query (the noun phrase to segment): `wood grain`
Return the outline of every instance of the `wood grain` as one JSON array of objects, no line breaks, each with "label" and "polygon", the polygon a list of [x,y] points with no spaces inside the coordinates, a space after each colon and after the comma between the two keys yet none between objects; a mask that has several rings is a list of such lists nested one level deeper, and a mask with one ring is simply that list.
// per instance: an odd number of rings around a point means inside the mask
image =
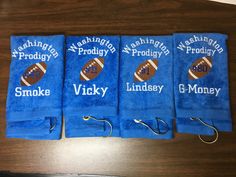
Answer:
[{"label": "wood grain", "polygon": [[128,0],[37,0],[0,0],[0,118],[0,170],[7,170],[15,172],[58,173],[85,173],[128,176],[141,176],[145,177],[154,176],[176,176],[199,176],[203,177],[208,176],[236,176],[236,133],[221,133],[219,142],[210,146],[201,143],[196,136],[176,134],[175,139],[167,141],[161,140],[125,139],[111,138],[105,139],[99,138],[63,139],[59,141],[28,141],[5,138],[5,110],[10,60],[10,47],[9,40],[11,34],[54,34],[58,33],[83,35],[88,34],[132,34],[151,35],[170,34],[174,32],[219,32],[228,34],[230,82],[230,89],[232,112],[235,128],[236,104],[236,32],[236,6],[229,5],[201,0]]}]

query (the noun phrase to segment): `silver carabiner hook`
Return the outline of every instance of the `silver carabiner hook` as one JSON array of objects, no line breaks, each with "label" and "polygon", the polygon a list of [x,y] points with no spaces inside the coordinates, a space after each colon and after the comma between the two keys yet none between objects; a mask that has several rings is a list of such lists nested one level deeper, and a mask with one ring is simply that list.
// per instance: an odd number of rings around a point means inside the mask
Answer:
[{"label": "silver carabiner hook", "polygon": [[112,135],[113,129],[112,125],[108,120],[104,119],[98,119],[92,116],[83,116],[83,120],[86,121],[90,120],[91,119],[92,119],[99,122],[104,122],[108,124],[110,128],[110,132],[109,132],[108,136],[104,136],[106,137],[110,137]]},{"label": "silver carabiner hook", "polygon": [[56,126],[57,124],[57,118],[55,118],[55,123],[52,125],[51,125],[49,130],[51,133]]},{"label": "silver carabiner hook", "polygon": [[212,144],[216,142],[217,142],[219,136],[218,131],[214,126],[210,125],[203,121],[199,118],[190,118],[190,120],[194,120],[198,121],[205,126],[214,130],[215,134],[215,139],[211,141],[207,141],[202,138],[201,135],[198,135],[199,138],[203,143],[208,144]]},{"label": "silver carabiner hook", "polygon": [[[163,120],[159,118],[156,118],[156,120],[158,124],[158,129],[157,131],[155,130],[146,123],[140,119],[134,119],[134,122],[138,124],[140,124],[146,127],[153,133],[156,135],[163,135],[165,134],[169,131],[169,127],[167,123]],[[159,122],[162,122],[163,124],[166,128],[167,129],[163,132],[161,132],[159,126]]]}]

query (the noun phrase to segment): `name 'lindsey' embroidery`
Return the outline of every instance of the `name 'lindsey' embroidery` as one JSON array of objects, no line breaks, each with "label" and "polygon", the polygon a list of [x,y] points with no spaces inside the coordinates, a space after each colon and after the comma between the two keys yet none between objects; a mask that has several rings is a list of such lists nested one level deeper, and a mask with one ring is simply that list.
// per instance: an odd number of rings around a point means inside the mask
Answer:
[{"label": "name 'lindsey' embroidery", "polygon": [[129,92],[153,92],[162,93],[164,86],[165,85],[155,85],[147,84],[147,82],[145,82],[142,84],[138,84],[132,83],[132,84],[128,82],[126,84],[126,91]]}]

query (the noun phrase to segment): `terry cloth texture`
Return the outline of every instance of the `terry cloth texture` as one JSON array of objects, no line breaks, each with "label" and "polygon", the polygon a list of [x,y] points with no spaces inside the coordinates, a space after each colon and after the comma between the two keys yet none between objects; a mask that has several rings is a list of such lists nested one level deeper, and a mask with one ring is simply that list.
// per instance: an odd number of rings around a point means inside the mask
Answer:
[{"label": "terry cloth texture", "polygon": [[[172,56],[172,36],[121,36],[120,63],[119,94],[119,108],[121,127],[121,136],[125,138],[139,138],[162,139],[169,139],[173,137],[172,122],[174,115],[173,85]],[[141,120],[157,132],[162,132],[168,129],[168,133],[161,135],[157,135],[151,131],[147,127],[137,123],[140,119]],[[167,126],[160,121],[156,121],[156,117],[166,122]]]},{"label": "terry cloth texture", "polygon": [[54,35],[52,36],[11,36],[11,54],[12,58],[10,68],[10,76],[9,80],[6,111],[7,117],[7,121],[6,136],[11,138],[38,139],[60,139],[61,135],[62,113],[62,96],[64,68],[64,35]]},{"label": "terry cloth texture", "polygon": [[232,131],[231,115],[230,111],[228,77],[228,59],[226,42],[227,36],[223,34],[213,33],[182,33],[178,34],[174,34],[174,82],[175,104],[177,121],[177,131],[181,133],[186,133],[211,135],[214,133],[212,129],[203,125],[198,121],[194,121],[190,120],[191,117],[195,118],[199,118],[205,122],[216,127],[220,131]]},{"label": "terry cloth texture", "polygon": [[64,89],[64,111],[66,132],[66,137],[88,137],[107,136],[110,131],[110,127],[106,122],[96,121],[92,119],[86,121],[82,118],[85,116],[92,116],[99,120],[104,119],[108,121],[112,124],[113,130],[111,136],[119,136],[119,121],[117,112],[118,108],[118,79],[119,57],[119,50],[120,36],[68,36],[66,42],[66,63]]}]

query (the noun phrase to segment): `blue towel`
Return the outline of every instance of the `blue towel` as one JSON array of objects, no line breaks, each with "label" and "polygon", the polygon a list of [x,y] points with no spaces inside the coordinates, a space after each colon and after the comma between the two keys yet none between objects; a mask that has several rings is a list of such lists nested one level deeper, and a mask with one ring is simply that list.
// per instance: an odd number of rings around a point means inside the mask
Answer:
[{"label": "blue towel", "polygon": [[[173,137],[172,126],[172,122],[174,115],[173,85],[172,60],[172,36],[122,36],[121,39],[120,60],[119,97],[119,108],[121,127],[121,136],[125,138],[139,138],[162,139],[169,139]],[[159,133],[168,132],[162,135],[156,135],[150,128]],[[145,123],[146,126],[140,123]]]},{"label": "blue towel", "polygon": [[[60,129],[59,125],[56,130],[53,129],[56,128],[57,122],[56,123],[57,119],[54,117],[51,118],[47,117],[45,119],[39,120],[41,119],[22,121],[12,122],[8,122],[7,125],[7,130],[6,128],[7,133],[6,133],[8,138],[21,138],[33,140],[36,139],[55,139],[56,136],[56,140],[60,132],[59,133]],[[53,135],[47,136],[53,131],[54,131],[58,132]],[[59,121],[59,123],[61,127],[61,123]]]},{"label": "blue towel", "polygon": [[62,100],[64,57],[64,35],[54,35],[52,36],[11,36],[11,52],[12,58],[10,68],[10,75],[8,89],[7,104],[6,108],[7,120],[6,136],[11,138],[38,139],[60,139],[61,135],[62,115]]},{"label": "blue towel", "polygon": [[82,118],[85,116],[91,116],[99,120],[108,120],[112,125],[113,129],[112,136],[119,136],[119,120],[117,115],[118,107],[118,79],[119,57],[119,48],[120,36],[68,36],[66,42],[66,63],[64,87],[64,97],[63,106],[65,121],[65,128],[66,137],[87,137],[108,136],[111,128],[110,128],[109,123],[102,121],[97,121],[93,119],[87,120],[87,121]]},{"label": "blue towel", "polygon": [[174,81],[175,89],[174,87],[175,99],[177,131],[181,133],[187,133],[207,135],[211,135],[215,132],[197,121],[190,120],[190,117],[199,118],[208,124],[216,127],[220,131],[232,131],[231,115],[230,111],[228,77],[228,63],[227,48],[226,44],[227,36],[223,34],[211,33],[182,33],[178,34],[174,34]]}]

